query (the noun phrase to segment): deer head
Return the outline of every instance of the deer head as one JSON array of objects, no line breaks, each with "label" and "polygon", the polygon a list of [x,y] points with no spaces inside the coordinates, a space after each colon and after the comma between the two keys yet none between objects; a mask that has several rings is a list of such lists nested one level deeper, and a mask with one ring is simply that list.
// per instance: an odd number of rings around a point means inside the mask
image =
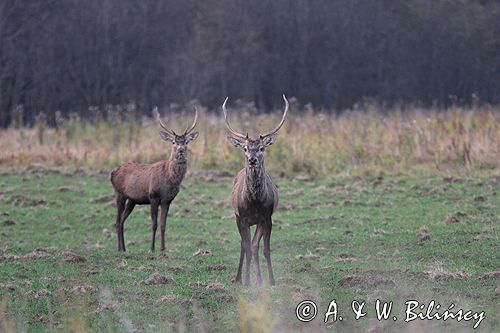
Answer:
[{"label": "deer head", "polygon": [[247,166],[251,169],[259,169],[263,167],[264,163],[264,152],[266,148],[274,143],[277,137],[278,132],[284,123],[289,107],[288,101],[283,93],[283,98],[285,102],[285,110],[281,120],[277,127],[267,134],[261,135],[257,138],[253,139],[249,137],[248,133],[244,135],[232,129],[229,123],[227,116],[226,104],[228,99],[227,96],[222,106],[227,127],[232,135],[227,137],[230,143],[236,147],[241,149],[245,152]]},{"label": "deer head", "polygon": [[173,144],[172,156],[177,162],[182,164],[187,162],[187,145],[198,137],[199,133],[197,132],[192,132],[196,126],[198,114],[195,106],[195,116],[192,125],[187,127],[183,134],[178,134],[172,130],[165,126],[165,125],[161,120],[157,107],[155,107],[154,112],[156,118],[160,125],[163,130],[159,132],[162,140],[169,142]]}]

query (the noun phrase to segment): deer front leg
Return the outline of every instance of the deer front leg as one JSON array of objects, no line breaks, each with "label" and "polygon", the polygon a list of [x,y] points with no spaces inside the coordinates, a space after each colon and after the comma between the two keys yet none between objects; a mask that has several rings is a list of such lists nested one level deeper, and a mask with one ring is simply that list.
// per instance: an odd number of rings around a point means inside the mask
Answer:
[{"label": "deer front leg", "polygon": [[243,230],[243,242],[245,250],[246,263],[246,267],[245,284],[247,287],[250,283],[250,273],[252,257],[252,249],[251,244],[250,227],[247,225],[243,225],[242,232]]},{"label": "deer front leg", "polygon": [[239,242],[241,243],[240,255],[239,264],[236,277],[235,276],[234,283],[240,283],[241,285],[242,279],[242,269],[244,258],[244,253],[245,253],[243,241]]},{"label": "deer front leg", "polygon": [[269,219],[268,223],[265,224],[263,233],[264,241],[264,254],[268,268],[269,278],[270,285],[274,286],[275,285],[275,281],[271,262],[270,239],[272,228],[272,221],[273,220]]},{"label": "deer front leg", "polygon": [[162,203],[161,206],[160,226],[161,235],[161,246],[160,251],[164,252],[165,248],[165,234],[167,217],[169,209],[170,203]]},{"label": "deer front leg", "polygon": [[237,274],[234,280],[234,283],[241,283],[242,281],[242,269],[244,257],[245,250],[244,246],[242,228],[240,222],[237,217],[237,224],[241,239],[240,246],[240,256]]},{"label": "deer front leg", "polygon": [[152,225],[151,223],[152,229],[152,237],[151,248],[151,252],[155,252],[155,239],[157,227],[157,219],[158,215],[159,199],[157,198],[152,198],[150,199],[151,207],[151,215]]},{"label": "deer front leg", "polygon": [[263,234],[263,229],[261,224],[256,225],[256,229],[252,242],[252,250],[257,281],[258,285],[262,285],[262,280],[259,262],[259,246],[260,240]]}]

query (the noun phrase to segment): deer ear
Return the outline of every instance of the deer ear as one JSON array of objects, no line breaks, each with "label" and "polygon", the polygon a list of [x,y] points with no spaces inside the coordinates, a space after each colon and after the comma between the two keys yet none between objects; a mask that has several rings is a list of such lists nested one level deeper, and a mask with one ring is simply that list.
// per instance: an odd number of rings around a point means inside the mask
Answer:
[{"label": "deer ear", "polygon": [[233,145],[238,148],[244,148],[244,142],[230,136],[227,137],[227,138],[229,142]]},{"label": "deer ear", "polygon": [[268,136],[262,139],[262,143],[263,143],[265,147],[267,147],[273,144],[274,144],[275,141],[277,137],[277,133],[274,134],[269,136]]},{"label": "deer ear", "polygon": [[186,144],[187,144],[193,141],[198,138],[199,132],[194,132],[189,134],[188,134],[185,139]]},{"label": "deer ear", "polygon": [[160,131],[160,136],[162,140],[173,143],[175,142],[175,138],[170,134],[164,131]]}]

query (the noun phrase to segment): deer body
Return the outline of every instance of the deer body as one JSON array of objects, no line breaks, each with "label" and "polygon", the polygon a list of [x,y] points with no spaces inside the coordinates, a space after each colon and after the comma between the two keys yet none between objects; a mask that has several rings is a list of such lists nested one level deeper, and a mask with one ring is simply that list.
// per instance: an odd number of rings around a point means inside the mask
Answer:
[{"label": "deer body", "polygon": [[162,161],[150,164],[126,163],[112,170],[110,176],[116,194],[117,216],[115,225],[118,239],[118,251],[125,251],[124,230],[124,223],[136,205],[142,205],[147,204],[151,205],[151,220],[152,234],[151,251],[154,252],[158,213],[159,207],[161,207],[160,225],[161,237],[161,251],[165,250],[165,235],[167,216],[171,203],[179,192],[181,183],[187,171],[187,144],[197,138],[198,132],[190,133],[196,126],[197,112],[192,126],[180,135],[165,127],[159,118],[159,114],[155,111],[161,126],[165,131],[160,132],[161,139],[173,143],[172,153],[169,160]]},{"label": "deer body", "polygon": [[247,168],[243,168],[237,175],[233,183],[232,198],[232,206],[237,216],[240,216],[243,222],[252,226],[256,224],[263,223],[268,214],[270,217],[277,208],[278,204],[278,191],[269,174],[263,169],[257,172]]},{"label": "deer body", "polygon": [[[264,255],[267,265],[270,284],[274,286],[275,282],[271,260],[270,239],[272,228],[272,215],[278,208],[278,190],[264,166],[264,154],[265,148],[273,144],[276,139],[278,131],[284,123],[288,108],[288,102],[284,96],[286,107],[281,122],[273,131],[256,139],[252,139],[232,129],[227,119],[227,112],[225,106],[227,98],[223,105],[224,114],[227,126],[233,136],[228,136],[228,140],[236,147],[244,150],[246,157],[246,166],[237,175],[233,183],[232,198],[232,206],[235,213],[237,226],[241,237],[240,259],[235,281],[241,284],[243,263],[246,257],[246,266],[245,285],[250,284],[250,270],[252,259],[256,270],[257,283],[262,285],[262,280],[259,262],[259,246],[261,238],[264,237]],[[256,225],[255,233],[252,240],[250,234],[250,227]]]},{"label": "deer body", "polygon": [[179,164],[174,160],[168,160],[149,164],[127,163],[112,170],[111,175],[111,181],[115,189],[115,191],[126,197],[136,204],[142,205],[151,203],[151,198],[161,198],[161,201],[170,202],[175,198],[179,191],[181,183],[187,170],[187,164]]}]

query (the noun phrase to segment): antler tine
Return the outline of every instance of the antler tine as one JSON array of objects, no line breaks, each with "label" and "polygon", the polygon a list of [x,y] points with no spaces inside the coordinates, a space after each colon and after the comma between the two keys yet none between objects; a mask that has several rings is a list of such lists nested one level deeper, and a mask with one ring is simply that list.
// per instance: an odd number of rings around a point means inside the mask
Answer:
[{"label": "antler tine", "polygon": [[248,137],[248,135],[244,135],[232,129],[230,125],[227,117],[227,113],[226,104],[228,100],[228,98],[227,96],[222,106],[223,111],[227,127],[232,134],[239,138],[243,139],[247,139]]},{"label": "antler tine", "polygon": [[281,120],[277,127],[269,133],[264,135],[261,135],[262,138],[270,136],[274,134],[279,131],[282,126],[284,122],[289,108],[289,104],[285,94],[283,94],[283,98],[285,102],[285,110],[284,112]]},{"label": "antler tine", "polygon": [[156,106],[153,110],[153,112],[162,129],[163,129],[168,133],[175,136],[177,134],[174,131],[166,127],[162,121],[157,107]]},{"label": "antler tine", "polygon": [[184,134],[185,135],[189,134],[195,127],[197,123],[198,114],[198,110],[196,106],[194,106],[195,110],[195,115],[193,123],[190,127],[187,128]]}]

